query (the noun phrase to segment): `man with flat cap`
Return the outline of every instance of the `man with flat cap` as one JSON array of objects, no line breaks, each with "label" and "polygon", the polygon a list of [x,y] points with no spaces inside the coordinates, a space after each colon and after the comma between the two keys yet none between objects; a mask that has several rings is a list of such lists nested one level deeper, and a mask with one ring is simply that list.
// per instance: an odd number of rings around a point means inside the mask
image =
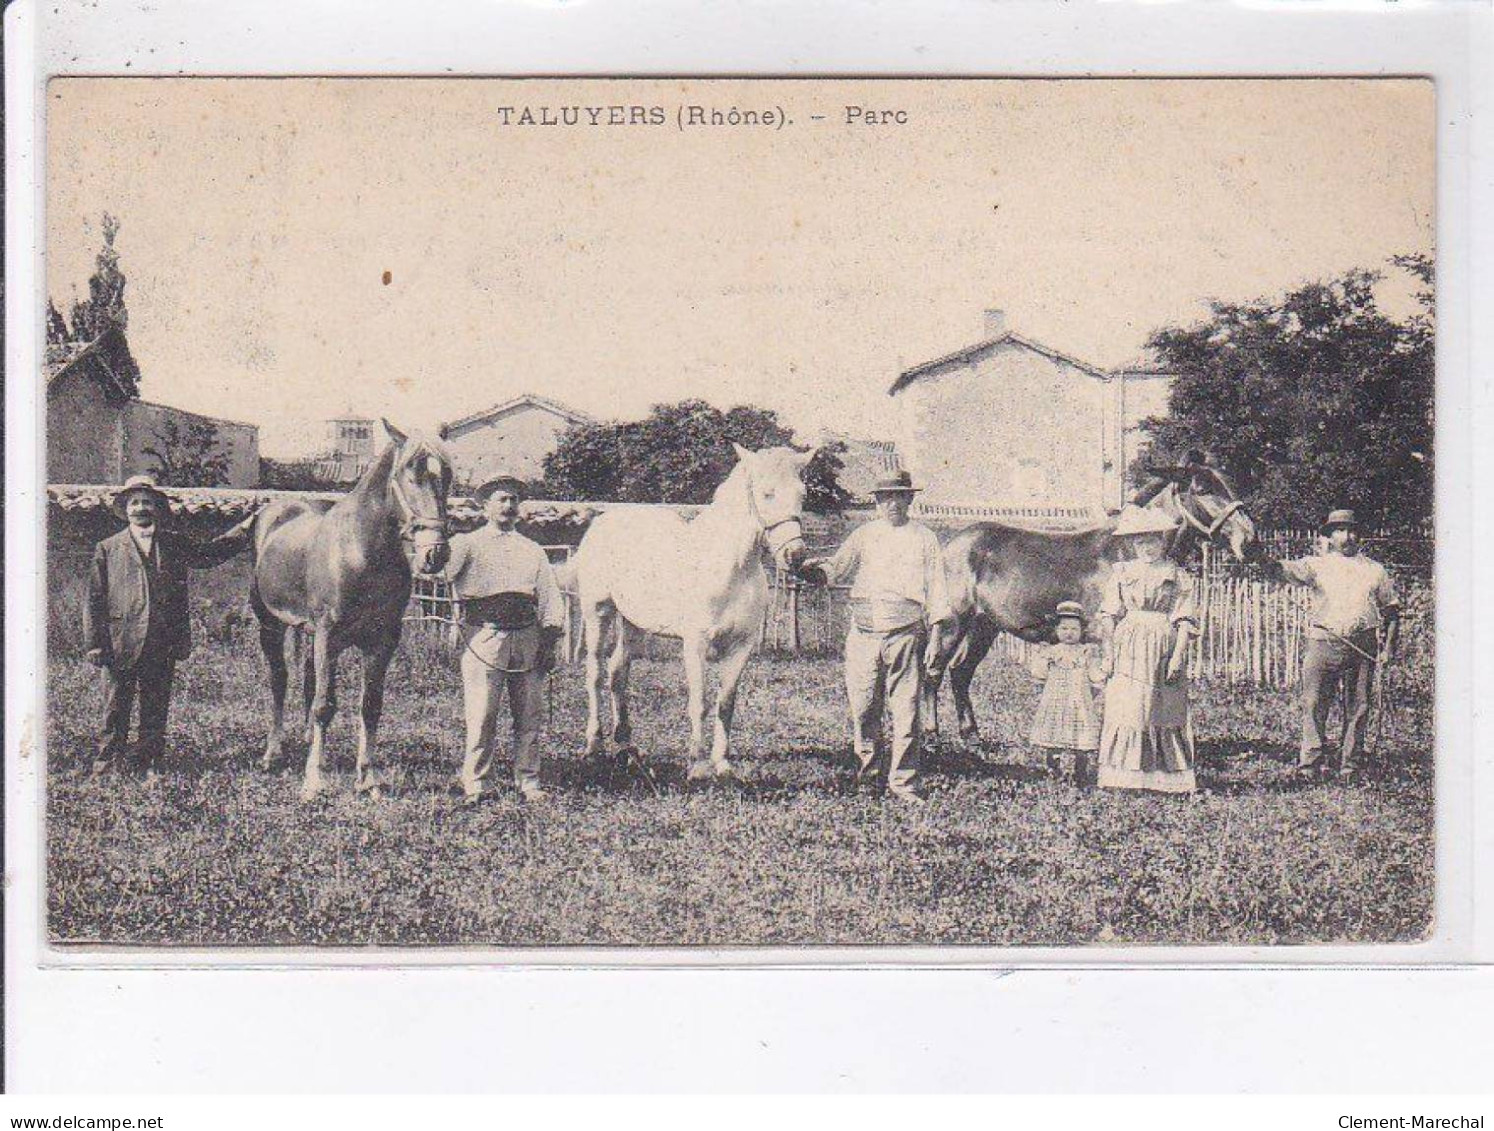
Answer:
[{"label": "man with flat cap", "polygon": [[545,550],[517,530],[520,503],[527,489],[521,480],[505,474],[483,484],[474,497],[484,508],[488,523],[474,532],[453,538],[446,575],[462,608],[464,646],[461,661],[464,692],[466,742],[460,782],[467,801],[476,802],[484,796],[490,777],[498,715],[506,690],[513,722],[513,761],[516,786],[525,801],[542,801],[546,795],[540,783],[539,734],[544,683],[555,662],[555,648],[563,632],[564,606]]},{"label": "man with flat cap", "polygon": [[[126,769],[153,774],[164,760],[167,719],[175,667],[191,651],[188,570],[215,567],[248,546],[248,525],[243,523],[208,543],[200,543],[167,528],[170,515],[169,500],[148,474],[129,478],[110,503],[115,515],[126,522],[126,528],[97,544],[90,567],[88,600],[84,608],[84,635],[87,659],[103,670],[105,682],[104,718],[93,770],[97,775]],[[135,758],[127,755],[130,719],[137,696],[139,703],[139,744]]]},{"label": "man with flat cap", "polygon": [[1360,768],[1377,665],[1388,663],[1394,657],[1399,625],[1399,599],[1392,579],[1383,565],[1360,553],[1358,527],[1353,510],[1339,509],[1331,511],[1320,531],[1326,543],[1325,552],[1300,559],[1275,562],[1274,567],[1285,580],[1314,589],[1301,676],[1302,731],[1298,772],[1312,776],[1327,767],[1325,756],[1327,715],[1341,682],[1347,692],[1338,772],[1344,780],[1352,779]]},{"label": "man with flat cap", "polygon": [[879,740],[884,708],[891,717],[892,732],[885,763],[887,796],[897,800],[917,802],[923,799],[918,784],[921,732],[919,716],[923,669],[934,662],[937,643],[930,638],[935,625],[951,616],[940,543],[930,529],[909,519],[909,509],[917,489],[905,469],[881,477],[873,488],[879,518],[854,530],[833,556],[805,562],[800,573],[834,584],[850,581],[851,624],[845,647],[845,678],[861,785],[872,785],[880,776]]}]

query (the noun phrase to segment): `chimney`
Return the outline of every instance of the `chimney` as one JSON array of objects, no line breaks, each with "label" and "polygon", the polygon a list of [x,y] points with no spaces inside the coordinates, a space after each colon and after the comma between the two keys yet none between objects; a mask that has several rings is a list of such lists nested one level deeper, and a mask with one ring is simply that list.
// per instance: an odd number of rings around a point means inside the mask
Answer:
[{"label": "chimney", "polygon": [[987,308],[984,312],[984,340],[990,340],[998,338],[1006,332],[1006,319],[1004,310]]}]

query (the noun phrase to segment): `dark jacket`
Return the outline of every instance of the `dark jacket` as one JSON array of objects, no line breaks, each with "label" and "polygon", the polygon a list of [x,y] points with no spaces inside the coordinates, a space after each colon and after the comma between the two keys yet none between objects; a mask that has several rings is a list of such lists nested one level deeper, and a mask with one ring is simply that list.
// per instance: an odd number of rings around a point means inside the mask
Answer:
[{"label": "dark jacket", "polygon": [[156,574],[154,587],[148,584],[147,568],[127,528],[97,544],[89,573],[89,598],[84,611],[84,637],[88,651],[101,650],[105,661],[118,672],[132,670],[140,661],[151,622],[155,620],[155,637],[165,652],[161,659],[184,660],[191,651],[190,621],[188,607],[188,568],[208,568],[227,560],[245,546],[242,540],[218,540],[204,545],[168,529],[157,529],[154,540]]}]

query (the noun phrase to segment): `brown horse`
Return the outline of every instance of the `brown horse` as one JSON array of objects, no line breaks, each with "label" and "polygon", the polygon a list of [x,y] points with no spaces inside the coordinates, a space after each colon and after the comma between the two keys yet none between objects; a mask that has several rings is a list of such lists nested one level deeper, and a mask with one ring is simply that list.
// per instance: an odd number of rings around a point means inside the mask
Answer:
[{"label": "brown horse", "polygon": [[251,603],[259,621],[260,642],[268,663],[273,713],[262,766],[271,770],[281,758],[287,674],[283,643],[288,625],[310,629],[314,641],[303,672],[308,704],[309,749],[301,795],[308,802],[321,791],[325,730],[335,711],[336,658],[348,647],[358,647],[364,664],[355,790],[377,796],[379,785],[373,768],[375,736],[381,713],[385,675],[401,634],[403,613],[409,599],[413,570],[425,575],[439,574],[448,560],[447,497],[452,477],[451,459],[437,443],[417,437],[412,439],[384,421],[391,442],[348,495],[334,503],[272,502],[254,517],[255,556]]},{"label": "brown horse", "polygon": [[[956,616],[953,629],[941,628],[938,663],[924,681],[922,711],[924,730],[931,738],[937,731],[937,697],[943,669],[948,668],[961,738],[973,742],[979,735],[969,690],[976,671],[1002,630],[1032,642],[1046,639],[1054,609],[1061,600],[1080,600],[1091,617],[1098,610],[1104,581],[1122,551],[1112,536],[1114,521],[1090,529],[1068,533],[1046,533],[989,522],[973,525],[954,536],[944,548],[946,575]],[[1171,536],[1168,555],[1182,562],[1199,541],[1226,540],[1233,555],[1242,562],[1259,551],[1255,527],[1224,475],[1203,463],[1189,463],[1181,467],[1156,469],[1153,480],[1132,499],[1136,505],[1163,509],[1178,521],[1178,530]]]}]

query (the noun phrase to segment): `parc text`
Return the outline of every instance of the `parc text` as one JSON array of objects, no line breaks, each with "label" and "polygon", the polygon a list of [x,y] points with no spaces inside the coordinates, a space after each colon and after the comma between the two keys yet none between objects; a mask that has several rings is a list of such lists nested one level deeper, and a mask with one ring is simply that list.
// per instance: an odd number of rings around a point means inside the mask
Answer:
[{"label": "parc text", "polygon": [[[659,104],[557,105],[502,105],[495,110],[497,124],[508,127],[664,127],[673,124],[680,133],[699,128],[738,128],[780,130],[802,120],[792,116],[780,105],[763,106],[685,104],[674,107],[672,111]],[[856,128],[883,128],[909,125],[912,119],[906,108],[860,105],[844,105],[809,113],[806,121]]]}]

